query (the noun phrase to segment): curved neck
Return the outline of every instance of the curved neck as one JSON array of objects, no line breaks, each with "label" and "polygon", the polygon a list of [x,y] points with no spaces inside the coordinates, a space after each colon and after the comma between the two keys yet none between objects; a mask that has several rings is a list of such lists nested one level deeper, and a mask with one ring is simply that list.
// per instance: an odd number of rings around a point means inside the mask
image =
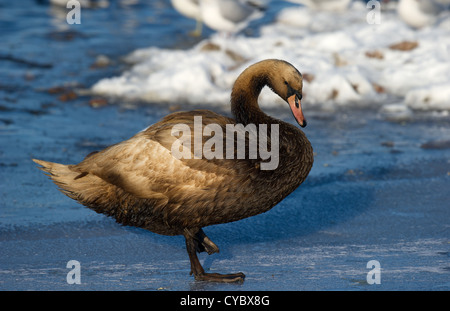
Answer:
[{"label": "curved neck", "polygon": [[261,71],[260,68],[254,68],[254,66],[248,68],[239,76],[234,85],[231,95],[231,111],[236,120],[237,123],[241,123],[245,125],[252,123],[256,124],[267,123],[268,119],[273,119],[264,113],[260,108],[258,104],[258,98],[263,87],[270,84],[270,80],[267,71]]},{"label": "curved neck", "polygon": [[[275,76],[270,72],[277,72],[276,62],[270,63],[266,62],[253,65],[247,68],[237,79],[233,87],[231,95],[231,111],[237,123],[241,123],[245,126],[252,123],[256,125],[265,124],[270,125],[275,124],[279,124],[279,131],[274,138],[278,140],[279,165],[277,169],[273,171],[267,171],[268,180],[273,180],[279,177],[284,180],[288,176],[296,181],[291,186],[286,193],[293,191],[304,179],[302,174],[298,175],[299,172],[309,172],[313,161],[313,157],[312,148],[304,133],[297,127],[292,124],[274,118],[264,113],[260,108],[258,104],[258,98],[263,87],[268,86],[277,94],[283,98],[280,94],[281,85],[277,84]],[[266,135],[272,139],[271,126],[268,126]],[[271,142],[271,148],[276,145]]]}]

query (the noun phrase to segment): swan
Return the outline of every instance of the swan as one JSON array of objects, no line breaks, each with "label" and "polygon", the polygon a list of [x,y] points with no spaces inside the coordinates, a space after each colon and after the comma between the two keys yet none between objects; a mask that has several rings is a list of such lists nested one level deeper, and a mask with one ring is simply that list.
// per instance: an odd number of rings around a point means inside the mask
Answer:
[{"label": "swan", "polygon": [[[244,70],[235,81],[231,94],[231,109],[234,119],[206,110],[198,110],[172,113],[129,139],[110,146],[103,150],[89,154],[83,161],[74,165],[66,165],[33,159],[63,193],[94,211],[114,217],[118,223],[143,228],[161,235],[184,235],[192,273],[196,280],[219,282],[244,282],[245,275],[241,272],[229,274],[205,273],[195,253],[205,251],[209,254],[219,252],[219,248],[207,237],[202,228],[207,226],[235,221],[268,211],[292,192],[305,180],[313,165],[313,149],[304,132],[292,124],[273,118],[262,111],[257,103],[258,96],[264,86],[268,86],[287,103],[297,123],[303,128],[307,124],[302,111],[302,75],[294,66],[283,60],[269,59],[255,63]],[[200,130],[214,124],[217,132],[229,125],[235,126],[266,125],[269,130],[278,129],[279,136],[269,135],[268,145],[278,146],[278,165],[272,170],[262,170],[261,165],[265,163],[261,156],[240,158],[234,157],[198,158],[194,157],[178,158],[171,151],[181,135],[173,135],[173,128],[181,124],[191,130],[195,140],[195,126],[201,116]],[[223,139],[238,143],[237,134],[230,137],[224,135]],[[211,137],[207,135],[200,138],[203,144]],[[249,134],[245,139],[246,146],[250,144]],[[196,151],[191,149],[191,155]]]}]

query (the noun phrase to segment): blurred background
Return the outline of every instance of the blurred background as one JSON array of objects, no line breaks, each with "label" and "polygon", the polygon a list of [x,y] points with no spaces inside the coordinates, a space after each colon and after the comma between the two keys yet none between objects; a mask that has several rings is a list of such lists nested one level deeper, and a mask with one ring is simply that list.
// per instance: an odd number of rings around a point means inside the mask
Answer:
[{"label": "blurred background", "polygon": [[[12,1],[0,0],[0,250],[0,289],[18,290],[37,289],[258,290],[342,289],[346,290],[449,289],[450,149],[450,4],[447,0],[422,1],[280,0],[224,1],[221,8],[217,0],[100,0],[94,1],[36,0]],[[163,237],[143,230],[119,226],[111,219],[84,208],[62,195],[31,161],[33,157],[67,164],[80,162],[86,154],[130,137],[173,111],[205,108],[229,115],[229,96],[234,79],[249,65],[265,58],[279,58],[290,62],[302,72],[304,79],[303,110],[309,125],[304,130],[315,150],[315,164],[306,182],[289,197],[268,213],[239,222],[206,228],[206,232],[221,248],[220,255],[201,258],[206,268],[215,272],[241,270],[248,275],[242,287],[216,284],[200,284],[189,277],[189,264],[181,237]],[[259,99],[264,111],[294,124],[286,104],[265,89]],[[366,263],[371,259],[379,260],[384,274],[382,284],[377,287],[366,283]],[[80,260],[82,268],[82,284],[77,287],[65,283],[66,261]]]}]

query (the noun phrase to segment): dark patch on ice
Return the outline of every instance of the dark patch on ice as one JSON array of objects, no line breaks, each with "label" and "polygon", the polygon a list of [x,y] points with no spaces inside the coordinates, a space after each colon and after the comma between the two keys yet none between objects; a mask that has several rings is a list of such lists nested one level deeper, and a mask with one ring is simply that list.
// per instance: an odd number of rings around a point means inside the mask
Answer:
[{"label": "dark patch on ice", "polygon": [[423,144],[421,146],[422,149],[436,149],[440,150],[445,149],[449,149],[450,147],[450,140],[438,140],[436,141],[430,141]]},{"label": "dark patch on ice", "polygon": [[43,63],[37,62],[33,60],[22,59],[12,55],[0,55],[0,61],[9,61],[18,64],[33,68],[46,69],[50,69],[54,66],[53,65],[48,63]]}]

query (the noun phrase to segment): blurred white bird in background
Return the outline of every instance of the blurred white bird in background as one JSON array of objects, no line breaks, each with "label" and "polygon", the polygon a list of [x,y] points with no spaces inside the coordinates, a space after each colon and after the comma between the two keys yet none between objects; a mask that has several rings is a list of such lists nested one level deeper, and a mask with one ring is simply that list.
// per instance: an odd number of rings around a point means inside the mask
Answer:
[{"label": "blurred white bird in background", "polygon": [[347,9],[349,5],[352,0],[286,0],[286,1],[294,3],[301,4],[311,9],[317,10],[332,11],[343,11]]},{"label": "blurred white bird in background", "polygon": [[200,0],[171,0],[172,6],[181,14],[186,17],[196,20],[196,26],[195,30],[190,33],[191,35],[196,36],[200,36],[202,32],[202,27],[203,23],[202,20],[202,16],[200,6]]},{"label": "blurred white bird in background", "polygon": [[229,34],[233,34],[242,30],[253,20],[262,17],[265,9],[270,1],[266,0],[255,0],[251,1],[247,0],[200,0],[200,5],[203,22],[213,30]]},{"label": "blurred white bird in background", "polygon": [[450,0],[399,0],[397,8],[398,15],[405,23],[414,28],[421,28],[427,26],[433,25],[437,23],[442,13],[443,13],[450,3]]}]

